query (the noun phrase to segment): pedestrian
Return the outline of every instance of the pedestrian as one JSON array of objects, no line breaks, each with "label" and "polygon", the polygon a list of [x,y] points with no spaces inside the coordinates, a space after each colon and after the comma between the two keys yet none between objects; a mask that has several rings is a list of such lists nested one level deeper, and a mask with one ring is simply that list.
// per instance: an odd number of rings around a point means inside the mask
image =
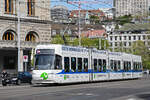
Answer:
[{"label": "pedestrian", "polygon": [[8,72],[7,74],[6,70],[3,70],[2,72],[2,76],[0,77],[4,78],[8,77]]}]

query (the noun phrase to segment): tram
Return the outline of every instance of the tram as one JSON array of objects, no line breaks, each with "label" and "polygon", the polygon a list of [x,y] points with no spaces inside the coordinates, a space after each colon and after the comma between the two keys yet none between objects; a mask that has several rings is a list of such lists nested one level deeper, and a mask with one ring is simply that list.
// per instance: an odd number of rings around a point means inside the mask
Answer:
[{"label": "tram", "polygon": [[32,82],[38,84],[60,83],[70,83],[87,82],[102,81],[109,80],[113,80],[130,79],[141,78],[142,76],[142,65],[141,56],[118,52],[112,52],[103,50],[91,49],[80,47],[67,46],[61,45],[52,44],[48,45],[38,45],[35,50],[35,61],[34,70],[32,71],[32,75],[33,79]]}]

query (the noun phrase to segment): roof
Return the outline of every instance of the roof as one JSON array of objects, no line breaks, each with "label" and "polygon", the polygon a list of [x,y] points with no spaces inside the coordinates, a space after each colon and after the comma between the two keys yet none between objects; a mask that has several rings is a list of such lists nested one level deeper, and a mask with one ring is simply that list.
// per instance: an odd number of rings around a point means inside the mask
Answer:
[{"label": "roof", "polygon": [[95,37],[104,36],[104,35],[106,32],[104,29],[102,30],[91,30],[82,32],[81,36],[86,37]]}]

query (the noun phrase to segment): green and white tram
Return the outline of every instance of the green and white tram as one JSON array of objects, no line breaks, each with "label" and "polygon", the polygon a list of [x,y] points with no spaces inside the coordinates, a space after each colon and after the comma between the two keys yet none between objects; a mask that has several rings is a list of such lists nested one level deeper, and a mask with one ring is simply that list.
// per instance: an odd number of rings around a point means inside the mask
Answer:
[{"label": "green and white tram", "polygon": [[142,66],[141,57],[135,55],[117,52],[112,52],[100,50],[83,48],[81,47],[77,47],[67,46],[61,45],[51,44],[49,45],[38,45],[36,48],[35,53],[36,51],[35,60],[35,67],[32,73],[33,80],[33,83],[41,84],[52,83],[71,83],[84,82],[88,82],[106,80],[114,80],[127,79],[138,78],[142,77]]}]

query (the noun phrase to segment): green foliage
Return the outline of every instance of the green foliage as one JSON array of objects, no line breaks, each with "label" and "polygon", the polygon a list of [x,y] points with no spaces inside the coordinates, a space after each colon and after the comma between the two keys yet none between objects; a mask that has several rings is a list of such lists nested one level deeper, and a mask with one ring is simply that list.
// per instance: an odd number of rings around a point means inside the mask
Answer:
[{"label": "green foliage", "polygon": [[126,16],[121,16],[117,18],[116,19],[120,25],[124,25],[126,23],[130,23],[132,19],[132,16],[130,15],[124,15]]},{"label": "green foliage", "polygon": [[64,44],[64,41],[62,37],[63,36],[57,35],[52,39],[51,43],[54,44]]},{"label": "green foliage", "polygon": [[[150,24],[148,23],[140,24],[136,24],[126,23],[128,24],[124,24],[123,27],[122,27],[118,30],[123,31],[133,31],[138,30],[136,31],[141,30],[150,30],[150,26],[149,28]],[[149,33],[150,33],[150,32],[146,31]]]},{"label": "green foliage", "polygon": [[99,17],[94,15],[91,15],[90,18],[91,21],[95,23],[99,23]]},{"label": "green foliage", "polygon": [[[82,37],[81,40],[81,46],[86,47],[91,47],[99,49],[99,39],[98,38],[92,39],[84,37]],[[68,35],[66,35],[64,36],[67,43],[66,45],[77,46],[79,45],[79,39],[78,38],[72,39],[74,40],[70,39],[70,36]],[[54,44],[64,44],[65,42],[62,36],[58,35],[57,35],[52,39],[51,43]],[[109,44],[107,40],[100,40],[101,42],[101,49],[105,49],[106,48],[106,50],[109,46]],[[106,44],[106,47],[105,46]]]},{"label": "green foliage", "polygon": [[142,57],[143,67],[147,69],[150,69],[150,53],[149,49],[145,46],[143,41],[135,41],[137,42],[133,43],[132,48],[133,54],[140,55]]}]

